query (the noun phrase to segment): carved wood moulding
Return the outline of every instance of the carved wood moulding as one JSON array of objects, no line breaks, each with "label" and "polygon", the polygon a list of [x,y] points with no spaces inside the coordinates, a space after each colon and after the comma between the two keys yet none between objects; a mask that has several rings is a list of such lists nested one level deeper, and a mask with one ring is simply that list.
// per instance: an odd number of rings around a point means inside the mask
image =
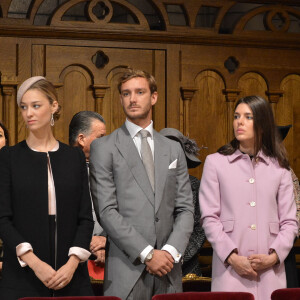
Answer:
[{"label": "carved wood moulding", "polygon": [[2,0],[0,4],[0,35],[63,38],[69,37],[91,39],[107,39],[155,41],[189,43],[214,43],[221,44],[225,42],[231,44],[242,43],[251,45],[268,44],[273,45],[282,43],[282,47],[299,47],[300,43],[299,39],[300,31],[300,3],[296,1],[241,1],[219,0],[64,0],[51,2],[44,0]]}]

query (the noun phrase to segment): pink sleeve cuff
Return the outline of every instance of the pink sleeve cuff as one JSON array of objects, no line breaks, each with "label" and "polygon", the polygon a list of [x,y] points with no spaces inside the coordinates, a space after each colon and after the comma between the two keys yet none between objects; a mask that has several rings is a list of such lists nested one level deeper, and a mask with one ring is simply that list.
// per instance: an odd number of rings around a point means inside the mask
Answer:
[{"label": "pink sleeve cuff", "polygon": [[16,254],[19,262],[21,266],[21,267],[25,267],[28,265],[25,262],[20,259],[20,255],[21,256],[27,252],[29,251],[33,251],[33,249],[30,243],[24,242],[25,243],[20,243],[22,244],[17,245],[16,250]]},{"label": "pink sleeve cuff", "polygon": [[90,252],[83,248],[79,247],[71,247],[69,250],[68,256],[75,255],[80,259],[80,262],[84,262],[87,261],[91,254]]}]

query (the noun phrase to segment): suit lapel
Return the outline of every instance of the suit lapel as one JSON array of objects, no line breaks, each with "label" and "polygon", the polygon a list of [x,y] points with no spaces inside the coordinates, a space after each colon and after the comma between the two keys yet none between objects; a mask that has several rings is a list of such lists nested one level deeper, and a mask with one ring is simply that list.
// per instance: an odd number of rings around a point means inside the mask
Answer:
[{"label": "suit lapel", "polygon": [[118,134],[116,142],[116,146],[127,163],[136,181],[154,207],[154,194],[147,174],[139,154],[133,141],[124,123],[123,126],[118,130]]},{"label": "suit lapel", "polygon": [[155,211],[156,213],[158,209],[162,200],[164,189],[165,184],[167,176],[169,163],[170,159],[169,158],[169,150],[162,136],[154,130],[154,149],[155,177]]}]

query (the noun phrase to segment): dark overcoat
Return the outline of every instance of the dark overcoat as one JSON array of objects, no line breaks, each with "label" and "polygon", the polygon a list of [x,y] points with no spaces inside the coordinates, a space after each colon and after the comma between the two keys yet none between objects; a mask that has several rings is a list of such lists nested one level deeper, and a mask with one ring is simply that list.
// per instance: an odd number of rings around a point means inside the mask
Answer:
[{"label": "dark overcoat", "polygon": [[[53,291],[46,288],[29,267],[21,268],[16,255],[16,246],[24,242],[28,242],[32,245],[34,253],[43,261],[50,264],[50,247],[48,205],[48,187],[47,154],[43,152],[37,152],[30,149],[25,140],[12,147],[3,147],[0,152],[0,236],[4,244],[4,251],[3,268],[0,292],[0,299],[14,299],[27,296],[52,296]],[[80,149],[74,148],[59,142],[59,149],[54,152],[49,152],[56,194],[57,218],[57,255],[56,266],[57,270],[68,261],[68,252],[71,247],[81,247],[88,251],[93,229],[93,224],[87,172],[84,155]],[[70,283],[63,289],[54,293],[55,296],[68,295],[92,295],[86,263],[81,263],[78,267]]]}]

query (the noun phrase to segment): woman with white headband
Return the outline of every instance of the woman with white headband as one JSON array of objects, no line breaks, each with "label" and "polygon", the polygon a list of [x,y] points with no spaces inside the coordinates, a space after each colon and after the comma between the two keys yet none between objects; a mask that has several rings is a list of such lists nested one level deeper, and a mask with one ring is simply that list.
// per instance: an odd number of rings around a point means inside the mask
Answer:
[{"label": "woman with white headband", "polygon": [[29,132],[27,139],[12,147],[3,147],[0,152],[0,172],[1,176],[0,185],[0,237],[3,241],[4,247],[3,269],[0,287],[0,299],[13,300],[23,297],[36,296],[70,296],[93,295],[90,283],[86,263],[80,263],[86,261],[90,255],[89,248],[93,226],[90,196],[88,188],[88,181],[84,155],[78,147],[72,148],[56,140],[51,129],[59,115],[60,108],[54,86],[42,76],[36,76],[26,80],[20,87],[17,94],[17,102],[23,118]]}]

